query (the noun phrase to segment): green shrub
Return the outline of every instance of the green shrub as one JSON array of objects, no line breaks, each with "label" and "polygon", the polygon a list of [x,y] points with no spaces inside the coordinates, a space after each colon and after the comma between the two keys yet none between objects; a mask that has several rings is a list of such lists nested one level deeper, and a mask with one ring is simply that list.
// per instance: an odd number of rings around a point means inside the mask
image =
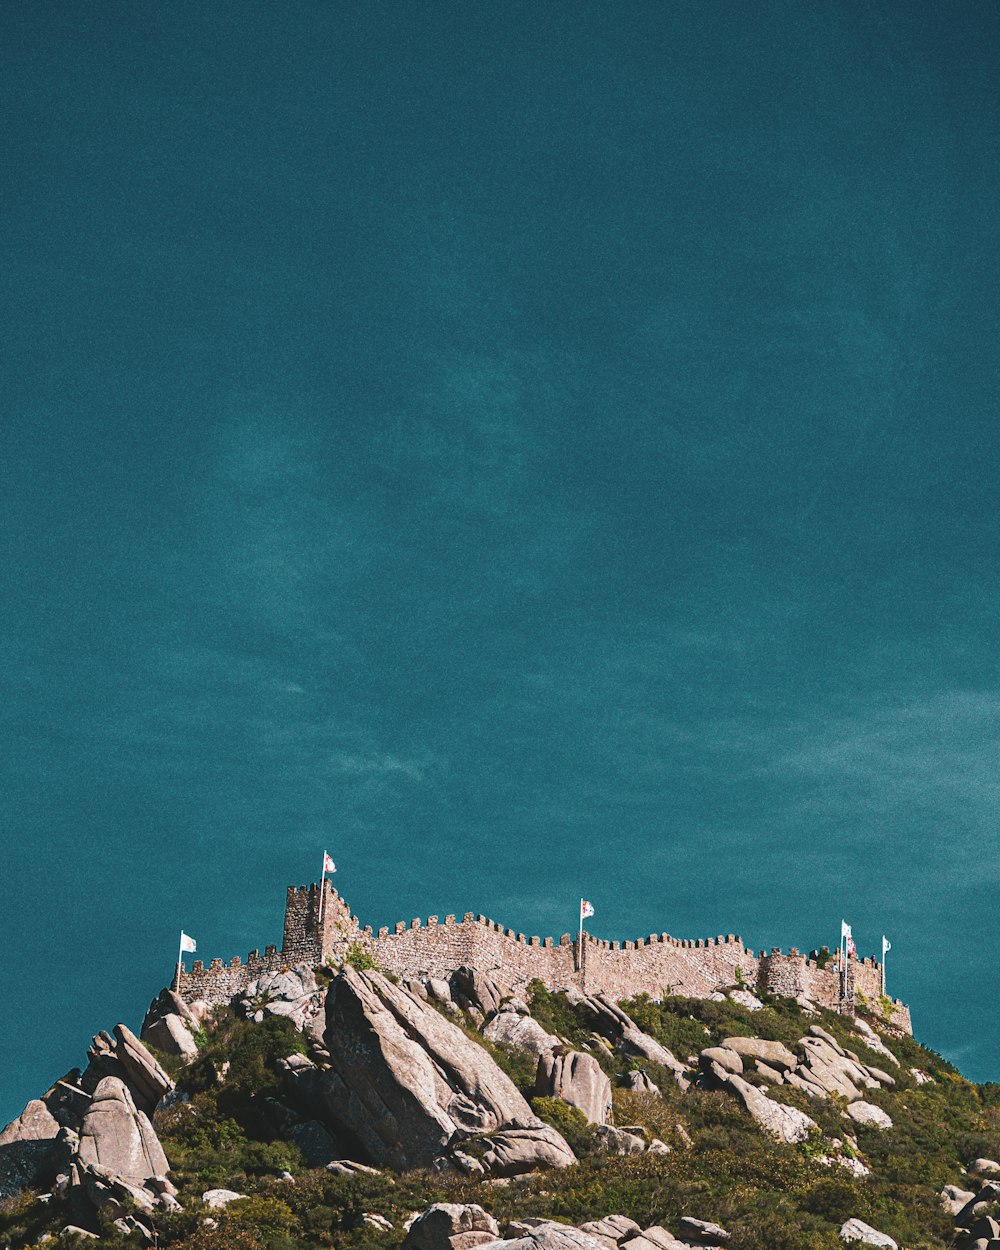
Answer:
[{"label": "green shrub", "polygon": [[349,947],[345,957],[345,962],[357,971],[378,970],[378,965],[369,949],[355,940]]}]

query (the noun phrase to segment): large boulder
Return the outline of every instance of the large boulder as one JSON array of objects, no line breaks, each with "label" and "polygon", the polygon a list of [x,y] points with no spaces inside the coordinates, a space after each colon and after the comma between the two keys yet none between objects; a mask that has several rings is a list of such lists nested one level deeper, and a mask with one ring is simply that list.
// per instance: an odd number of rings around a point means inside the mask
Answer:
[{"label": "large boulder", "polygon": [[854,1028],[867,1048],[886,1058],[895,1065],[899,1067],[899,1061],[896,1055],[887,1047],[882,1039],[870,1025],[863,1018],[859,1017],[854,1021]]},{"label": "large boulder", "polygon": [[52,1115],[43,1101],[36,1099],[28,1102],[20,1116],[6,1126],[0,1134],[0,1146],[21,1142],[51,1141],[58,1136],[60,1125]]},{"label": "large boulder", "polygon": [[92,1165],[106,1170],[127,1184],[141,1186],[153,1178],[165,1176],[170,1168],[159,1141],[145,1113],[137,1108],[127,1085],[117,1077],[106,1077],[99,1083],[81,1128],[77,1162],[82,1166]]},{"label": "large boulder", "polygon": [[194,1059],[198,1053],[198,1047],[192,1032],[182,1017],[174,1013],[168,1013],[150,1024],[144,1025],[140,1039],[165,1054],[182,1056],[187,1059]]},{"label": "large boulder", "polygon": [[573,1152],[558,1132],[549,1125],[538,1122],[532,1127],[505,1127],[484,1139],[486,1151],[482,1158],[482,1165],[491,1174],[501,1177],[517,1176],[533,1171],[568,1167],[577,1161]]},{"label": "large boulder", "polygon": [[679,1231],[681,1235],[699,1243],[710,1243],[714,1245],[730,1239],[730,1234],[726,1229],[715,1223],[703,1221],[690,1216],[682,1216],[679,1222]]},{"label": "large boulder", "polygon": [[59,1124],[42,1100],[31,1100],[20,1115],[0,1132],[0,1199],[14,1196],[30,1186],[48,1184],[68,1159],[71,1134]]},{"label": "large boulder", "polygon": [[897,1242],[887,1235],[880,1232],[858,1218],[853,1218],[846,1221],[840,1230],[840,1237],[845,1242],[885,1248],[885,1250],[898,1250]]},{"label": "large boulder", "polygon": [[725,1039],[719,1044],[721,1048],[732,1051],[744,1058],[748,1057],[757,1060],[761,1060],[770,1067],[782,1071],[795,1069],[798,1064],[798,1058],[780,1042],[764,1040],[759,1038],[730,1037]]},{"label": "large boulder", "polygon": [[558,1038],[546,1032],[539,1023],[530,1016],[511,1011],[501,1011],[493,1017],[483,1030],[483,1036],[492,1043],[509,1045],[538,1057],[548,1054],[561,1044]]},{"label": "large boulder", "polygon": [[546,1220],[528,1228],[515,1238],[497,1241],[490,1245],[489,1250],[608,1250],[607,1242],[601,1239],[574,1227]]},{"label": "large boulder", "polygon": [[194,1036],[203,1021],[207,1005],[202,1003],[195,1009],[173,990],[165,988],[151,1003],[146,1013],[140,1033],[140,1041],[166,1054],[180,1055],[190,1059],[197,1055],[197,1047]]},{"label": "large boulder", "polygon": [[306,962],[289,968],[267,972],[250,982],[238,999],[238,1008],[250,1019],[260,1023],[267,1015],[283,1016],[291,1020],[297,1028],[304,1030],[320,1014],[322,1007],[322,994],[311,965]]},{"label": "large boulder", "polygon": [[437,1203],[425,1210],[411,1224],[403,1243],[404,1250],[468,1250],[475,1245],[496,1241],[499,1237],[499,1228],[493,1217],[477,1204]]},{"label": "large boulder", "polygon": [[139,1107],[151,1112],[162,1097],[174,1088],[174,1082],[147,1048],[125,1025],[119,1023],[114,1027],[115,1052],[124,1070],[126,1081]]},{"label": "large boulder", "polygon": [[124,1024],[117,1024],[112,1035],[103,1030],[95,1036],[88,1051],[89,1065],[80,1078],[81,1089],[93,1096],[101,1082],[109,1076],[123,1081],[128,1087],[137,1106],[146,1113],[152,1113],[160,1099],[174,1088],[174,1083],[146,1046]]},{"label": "large boulder", "polygon": [[632,1070],[625,1075],[624,1082],[624,1087],[634,1092],[658,1096],[662,1096],[659,1088],[643,1070]]},{"label": "large boulder", "polygon": [[860,1098],[862,1089],[878,1088],[881,1083],[871,1072],[849,1055],[820,1036],[808,1036],[799,1040],[804,1053],[804,1059],[798,1070],[799,1075],[817,1085],[829,1094],[839,1094],[853,1101]]},{"label": "large boulder", "polygon": [[545,1053],[539,1060],[536,1076],[535,1092],[537,1096],[557,1097],[577,1108],[594,1124],[610,1123],[612,1102],[610,1079],[593,1056],[581,1052]]},{"label": "large boulder", "polygon": [[601,1219],[585,1223],[580,1226],[581,1231],[616,1245],[628,1240],[641,1232],[641,1226],[630,1218],[622,1215],[612,1214]]},{"label": "large boulder", "polygon": [[453,972],[450,979],[452,1000],[464,1010],[477,1012],[486,1020],[500,1010],[502,993],[495,983],[485,974],[469,966],[462,966]]},{"label": "large boulder", "polygon": [[712,1063],[716,1064],[727,1072],[742,1075],[744,1070],[742,1058],[737,1052],[727,1047],[707,1047],[699,1053],[699,1064],[703,1072],[710,1073]]},{"label": "large boulder", "polygon": [[647,1060],[671,1071],[677,1084],[684,1090],[689,1086],[689,1080],[686,1069],[669,1050],[640,1028],[619,1005],[602,994],[586,996],[576,993],[571,996],[571,1001],[585,1007],[592,1017],[598,1034],[612,1042],[619,1051],[626,1055]]},{"label": "large boulder", "polygon": [[735,1074],[726,1074],[720,1069],[716,1069],[717,1075],[725,1079],[723,1083],[737,1094],[752,1117],[763,1130],[776,1139],[788,1143],[797,1143],[805,1140],[813,1130],[818,1130],[816,1123],[802,1112],[794,1108],[775,1101]]},{"label": "large boulder", "polygon": [[688,1244],[680,1241],[673,1237],[666,1229],[661,1226],[654,1225],[644,1230],[633,1238],[622,1243],[622,1250],[690,1250]]},{"label": "large boulder", "polygon": [[884,1110],[877,1106],[863,1101],[851,1103],[847,1108],[847,1114],[858,1124],[873,1127],[881,1131],[885,1131],[893,1127],[893,1122],[891,1118]]},{"label": "large boulder", "polygon": [[972,1191],[965,1190],[953,1184],[946,1184],[940,1194],[939,1200],[942,1207],[949,1215],[956,1216],[976,1197]]},{"label": "large boulder", "polygon": [[595,1138],[598,1148],[611,1155],[632,1156],[642,1154],[646,1149],[646,1140],[637,1133],[609,1125],[600,1125],[598,1129]]},{"label": "large boulder", "polygon": [[[544,1128],[518,1091],[485,1050],[431,1006],[377,972],[346,968],[330,985],[326,998],[325,1044],[329,1054],[329,1068],[320,1072],[304,1069],[302,1075],[320,1104],[316,1109],[371,1162],[401,1170],[428,1165],[464,1139],[502,1129],[537,1133]],[[575,1161],[567,1145],[558,1134],[546,1144],[567,1162]]]}]

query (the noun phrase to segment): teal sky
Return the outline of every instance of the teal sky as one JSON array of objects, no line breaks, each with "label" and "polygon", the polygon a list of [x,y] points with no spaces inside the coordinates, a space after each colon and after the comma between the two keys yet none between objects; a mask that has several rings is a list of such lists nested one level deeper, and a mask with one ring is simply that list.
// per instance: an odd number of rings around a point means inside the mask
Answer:
[{"label": "teal sky", "polygon": [[974,2],[550,3],[10,3],[0,13],[3,196],[0,634],[0,913],[3,935],[0,1124],[83,1055],[90,1033],[123,1019],[134,1025],[170,973],[181,925],[211,958],[279,940],[284,886],[314,879],[325,844],[339,861],[336,882],[365,922],[479,910],[529,933],[562,934],[582,893],[594,901],[598,936],[741,934],[753,947],[835,944],[844,915],[865,954],[891,936],[890,989],[911,1002],[918,1036],[978,1079],[1000,1079],[998,921],[1000,446],[997,411],[1000,9]]}]

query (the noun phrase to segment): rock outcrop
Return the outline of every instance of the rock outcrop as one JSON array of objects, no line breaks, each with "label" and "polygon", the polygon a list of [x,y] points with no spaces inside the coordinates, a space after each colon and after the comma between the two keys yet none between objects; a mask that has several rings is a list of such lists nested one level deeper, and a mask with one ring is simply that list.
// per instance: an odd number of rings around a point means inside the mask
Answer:
[{"label": "rock outcrop", "polygon": [[166,1054],[180,1055],[192,1060],[198,1053],[195,1035],[204,1017],[204,1011],[196,1012],[174,990],[164,989],[152,1002],[145,1016],[140,1034],[140,1040]]},{"label": "rock outcrop", "polygon": [[759,1127],[777,1140],[788,1143],[803,1142],[813,1130],[819,1131],[815,1122],[801,1111],[773,1100],[738,1075],[716,1068],[714,1074],[719,1084],[732,1090],[740,1099]]},{"label": "rock outcrop", "polygon": [[[518,1091],[485,1050],[423,1000],[379,974],[346,968],[330,985],[326,998],[325,1044],[330,1066],[310,1072],[300,1066],[292,1074],[292,1081],[318,1101],[317,1107],[337,1135],[356,1144],[367,1161],[401,1170],[430,1164],[469,1137],[490,1134],[503,1141],[501,1130],[517,1135],[518,1171],[529,1170],[533,1156],[539,1166],[560,1166],[574,1159],[565,1141],[536,1118]],[[501,1163],[505,1149],[502,1144],[492,1149]]]},{"label": "rock outcrop", "polygon": [[574,992],[566,995],[572,1003],[584,1006],[591,1015],[598,1034],[610,1041],[620,1053],[644,1059],[668,1069],[681,1089],[686,1089],[690,1083],[687,1070],[670,1051],[641,1029],[621,1007],[603,995],[587,996]]},{"label": "rock outcrop", "polygon": [[136,1105],[128,1087],[117,1077],[106,1077],[99,1083],[81,1128],[77,1160],[83,1166],[93,1165],[104,1169],[127,1184],[143,1186],[154,1177],[165,1176],[169,1169],[165,1155],[148,1118]]},{"label": "rock outcrop", "polygon": [[556,1097],[579,1109],[592,1124],[604,1125],[610,1122],[612,1101],[610,1080],[593,1056],[576,1051],[558,1052],[544,1054],[539,1060],[535,1087],[536,1095]]}]

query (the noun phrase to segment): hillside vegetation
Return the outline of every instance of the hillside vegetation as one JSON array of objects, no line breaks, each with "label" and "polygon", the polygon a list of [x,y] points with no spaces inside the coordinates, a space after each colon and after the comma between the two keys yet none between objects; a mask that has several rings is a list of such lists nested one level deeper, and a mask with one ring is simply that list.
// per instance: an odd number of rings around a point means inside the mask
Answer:
[{"label": "hillside vegetation", "polygon": [[[892,1118],[890,1130],[850,1120],[843,1097],[811,1098],[804,1090],[746,1075],[771,1098],[806,1113],[816,1125],[801,1142],[783,1143],[765,1134],[731,1092],[695,1075],[698,1054],[728,1038],[760,1038],[793,1048],[817,1024],[865,1065],[889,1067],[885,1054],[869,1048],[851,1019],[775,998],[752,1010],[732,1000],[638,999],[621,1005],[643,1032],[691,1067],[691,1087],[682,1090],[674,1072],[598,1037],[588,1006],[532,982],[527,1006],[540,1028],[595,1058],[612,1085],[613,1123],[664,1147],[627,1157],[609,1153],[599,1127],[561,1098],[536,1095],[537,1056],[510,1044],[486,1042],[476,1015],[438,1004],[443,1017],[494,1058],[542,1121],[556,1128],[578,1158],[574,1166],[506,1178],[425,1167],[402,1173],[383,1168],[345,1176],[307,1164],[289,1129],[288,1058],[307,1054],[307,1037],[285,1016],[244,1019],[231,1007],[216,1009],[197,1032],[197,1056],[155,1055],[177,1086],[156,1108],[151,1120],[167,1158],[180,1209],[141,1212],[141,1222],[159,1246],[176,1250],[303,1250],[307,1247],[390,1250],[403,1244],[406,1220],[434,1203],[478,1203],[504,1227],[529,1216],[579,1225],[614,1213],[674,1230],[684,1215],[725,1226],[730,1250],[833,1250],[844,1245],[838,1232],[848,1219],[861,1219],[909,1250],[942,1250],[951,1244],[955,1223],[939,1198],[944,1185],[976,1190],[965,1170],[973,1160],[1000,1158],[1000,1085],[977,1086],[911,1037],[883,1035],[895,1058],[892,1087],[867,1090],[864,1098]],[[80,1234],[58,1234],[79,1217],[71,1195],[33,1189],[0,1203],[0,1247],[76,1245]],[[123,1232],[98,1209],[94,1228],[106,1250],[149,1244],[144,1231]],[[207,1210],[201,1195],[220,1188],[244,1195],[215,1210]],[[653,1088],[626,1088],[639,1069]],[[475,1159],[474,1137],[466,1150]]]}]

